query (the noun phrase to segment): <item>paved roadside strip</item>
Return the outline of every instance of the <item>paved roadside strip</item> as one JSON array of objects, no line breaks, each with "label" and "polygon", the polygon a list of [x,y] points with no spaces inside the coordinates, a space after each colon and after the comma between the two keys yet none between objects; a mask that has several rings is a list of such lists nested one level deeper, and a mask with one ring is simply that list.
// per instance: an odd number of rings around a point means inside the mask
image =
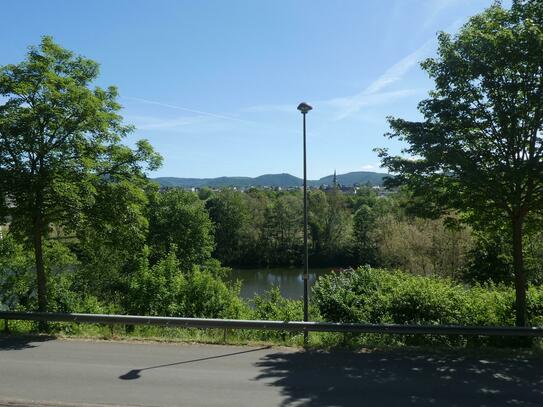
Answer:
[{"label": "paved roadside strip", "polygon": [[306,352],[294,349],[263,347],[64,340],[49,338],[13,338],[0,336],[0,401],[0,407],[34,406],[38,407],[117,406],[315,406],[365,407],[370,406],[543,406],[543,379],[542,358],[526,352],[507,351],[419,350],[388,350],[359,353],[345,352]]},{"label": "paved roadside strip", "polygon": [[219,406],[236,404],[242,406],[258,405],[263,399],[274,405],[282,403],[279,389],[268,386],[265,381],[255,381],[255,362],[278,351],[267,347],[252,347],[205,345],[186,345],[157,343],[63,340],[47,338],[4,338],[0,343],[0,399],[45,401],[51,403],[59,401],[76,405],[87,404],[162,406],[176,406],[180,405],[201,406],[215,405]]},{"label": "paved roadside strip", "polygon": [[126,405],[99,404],[78,403],[78,404],[59,402],[48,402],[29,400],[0,400],[0,407],[141,407],[143,406],[130,405],[132,406]]}]

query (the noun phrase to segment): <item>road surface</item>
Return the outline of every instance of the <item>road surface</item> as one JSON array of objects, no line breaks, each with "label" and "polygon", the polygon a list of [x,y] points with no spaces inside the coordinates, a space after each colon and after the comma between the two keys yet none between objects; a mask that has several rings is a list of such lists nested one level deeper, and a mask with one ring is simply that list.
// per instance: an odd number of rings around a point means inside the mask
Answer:
[{"label": "road surface", "polygon": [[0,406],[66,406],[95,404],[153,406],[361,406],[543,406],[543,367],[541,358],[504,352],[493,352],[493,356],[478,355],[472,351],[465,355],[462,351],[429,353],[415,350],[379,351],[360,353],[338,352],[305,352],[280,348],[114,342],[0,337]]}]

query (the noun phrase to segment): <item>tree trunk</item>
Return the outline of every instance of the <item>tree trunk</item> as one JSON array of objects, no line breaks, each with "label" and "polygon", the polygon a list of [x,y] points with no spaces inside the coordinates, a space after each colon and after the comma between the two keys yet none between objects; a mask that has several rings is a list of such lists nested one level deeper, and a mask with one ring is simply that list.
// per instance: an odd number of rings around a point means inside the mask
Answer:
[{"label": "tree trunk", "polygon": [[512,219],[513,234],[512,244],[513,242],[513,260],[515,280],[516,302],[516,326],[522,327],[526,325],[526,279],[523,261],[523,245],[522,241],[523,233],[523,218],[519,216]]},{"label": "tree trunk", "polygon": [[34,224],[33,237],[33,241],[35,258],[35,262],[37,278],[38,306],[38,312],[47,312],[47,300],[46,279],[43,255],[42,236],[42,229],[40,219],[36,217]]}]

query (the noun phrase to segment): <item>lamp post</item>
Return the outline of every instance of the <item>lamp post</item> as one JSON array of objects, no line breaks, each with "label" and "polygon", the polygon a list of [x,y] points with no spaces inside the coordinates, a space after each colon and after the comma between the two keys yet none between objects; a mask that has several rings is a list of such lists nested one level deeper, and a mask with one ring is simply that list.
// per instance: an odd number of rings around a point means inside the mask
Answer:
[{"label": "lamp post", "polygon": [[[306,149],[306,114],[313,108],[308,104],[303,102],[298,105],[297,109],[302,113],[303,117],[303,191],[304,213],[304,259],[303,263],[304,269],[303,273],[304,293],[304,304],[303,302],[304,321],[308,321],[308,222],[307,199],[307,172]],[[308,332],[304,330],[304,344],[307,345],[308,341]]]}]

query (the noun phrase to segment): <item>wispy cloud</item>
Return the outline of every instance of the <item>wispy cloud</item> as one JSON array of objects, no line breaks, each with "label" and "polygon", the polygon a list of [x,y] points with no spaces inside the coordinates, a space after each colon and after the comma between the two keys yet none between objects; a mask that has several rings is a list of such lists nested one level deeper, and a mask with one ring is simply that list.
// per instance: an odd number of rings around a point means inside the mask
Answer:
[{"label": "wispy cloud", "polygon": [[[413,67],[420,61],[430,53],[435,43],[435,38],[431,38],[418,48],[391,66],[359,93],[353,95],[333,98],[314,102],[321,108],[328,108],[336,120],[341,120],[357,113],[364,108],[390,103],[395,100],[421,93],[426,90],[416,88],[393,90],[386,90],[392,85],[400,82]],[[258,105],[245,108],[241,110],[248,113],[268,113],[272,112],[283,113],[290,113],[295,112],[295,104],[278,104],[276,105]]]},{"label": "wispy cloud", "polygon": [[420,92],[420,89],[406,89],[394,91],[382,91],[390,86],[402,80],[407,73],[422,59],[429,53],[436,39],[432,38],[414,51],[400,60],[390,67],[381,75],[372,82],[363,90],[357,94],[351,96],[336,98],[328,101],[327,103],[340,109],[335,119],[340,120],[358,112],[363,108],[372,105],[385,103]]},{"label": "wispy cloud", "polygon": [[196,116],[186,116],[176,117],[169,119],[165,119],[152,116],[130,115],[126,115],[125,119],[129,122],[135,125],[138,130],[178,130],[185,127],[206,122],[210,120],[210,118],[202,115]]},{"label": "wispy cloud", "polygon": [[422,59],[430,50],[435,40],[432,38],[426,42],[416,50],[400,60],[389,68],[379,77],[370,84],[364,91],[369,94],[374,94],[381,91],[386,87],[402,79],[406,73]]},{"label": "wispy cloud", "polygon": [[241,111],[249,113],[261,113],[276,112],[289,113],[296,112],[296,108],[297,104],[293,103],[294,104],[286,104],[264,105],[260,105],[252,106],[241,109]]},{"label": "wispy cloud", "polygon": [[370,93],[362,92],[357,95],[332,99],[325,102],[330,106],[338,109],[337,119],[342,119],[355,113],[359,112],[362,108],[386,104],[398,99],[409,96],[418,94],[424,91],[423,89],[414,88],[412,89],[405,89],[394,91],[375,93]]},{"label": "wispy cloud", "polygon": [[134,97],[126,97],[125,95],[124,99],[130,100],[142,103],[174,109],[192,113],[203,116],[213,117],[214,118],[232,121],[247,123],[255,124],[255,122],[250,121],[231,116],[193,109],[176,105],[155,101]]},{"label": "wispy cloud", "polygon": [[439,15],[440,15],[448,9],[466,2],[466,0],[434,0],[425,2],[429,7],[428,13],[427,17],[420,26],[421,30],[424,30],[430,27],[437,19]]},{"label": "wispy cloud", "polygon": [[[418,48],[392,65],[360,92],[353,95],[333,98],[314,102],[321,108],[331,108],[335,120],[341,120],[360,112],[364,108],[390,103],[396,100],[410,96],[424,93],[428,89],[416,88],[393,90],[387,90],[393,85],[401,82],[412,69],[417,66],[420,61],[429,56],[436,45],[437,40],[434,35]],[[250,113],[268,113],[272,112],[287,113],[295,111],[293,104],[279,104],[275,105],[258,105],[245,108],[241,110]],[[433,21],[437,16],[452,6],[466,2],[466,0],[432,0],[429,16],[426,22]],[[464,18],[458,18],[446,27],[444,31],[452,33],[456,32],[462,25]]]},{"label": "wispy cloud", "polygon": [[[187,115],[179,117],[169,118],[165,118],[153,116],[127,115],[125,117],[128,121],[134,123],[137,129],[142,130],[180,130],[192,126],[193,131],[196,127],[193,126],[212,128],[217,128],[219,121],[225,121],[249,125],[254,129],[259,129],[259,131],[279,131],[285,133],[299,133],[299,131],[291,128],[283,128],[263,122],[247,120],[232,116],[203,111],[141,98],[131,97],[123,97],[124,99],[146,104],[193,113],[193,115]],[[289,110],[295,109],[295,107],[289,106]],[[219,126],[224,129],[224,122]]]}]

